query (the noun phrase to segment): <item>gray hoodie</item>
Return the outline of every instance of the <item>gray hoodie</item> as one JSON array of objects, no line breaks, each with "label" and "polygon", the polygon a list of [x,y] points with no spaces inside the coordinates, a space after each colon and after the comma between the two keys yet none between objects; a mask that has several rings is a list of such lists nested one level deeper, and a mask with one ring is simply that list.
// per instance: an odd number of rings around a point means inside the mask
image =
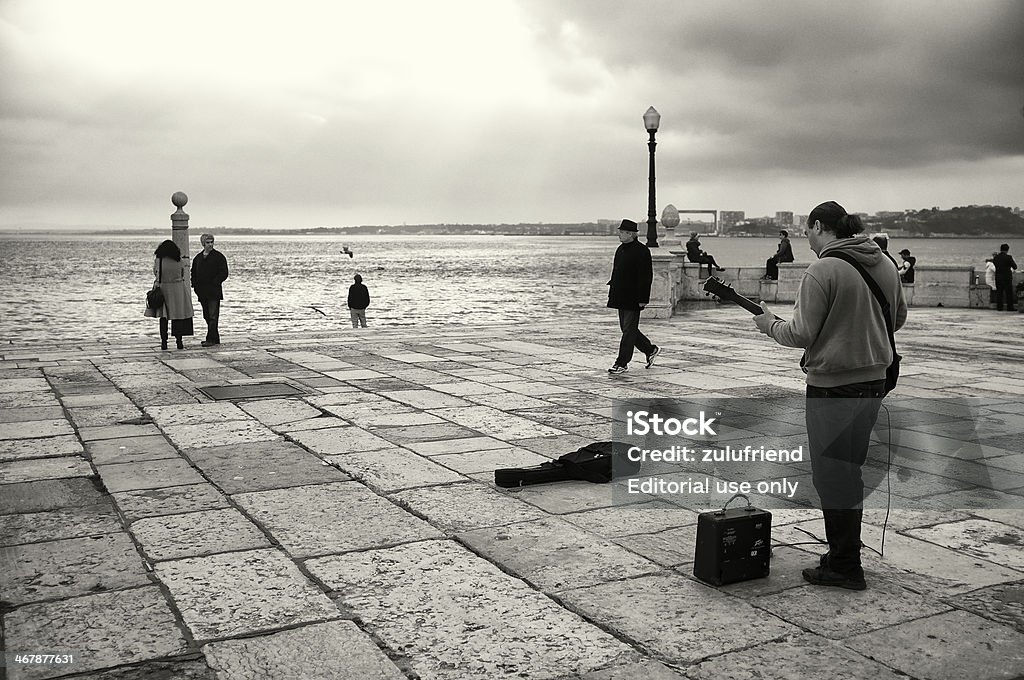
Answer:
[{"label": "gray hoodie", "polygon": [[831,242],[821,249],[818,260],[809,265],[801,281],[792,320],[775,322],[768,334],[783,346],[806,348],[807,385],[829,387],[883,379],[892,360],[892,352],[880,306],[866,283],[855,268],[838,258],[822,256],[833,250],[841,250],[853,256],[878,283],[892,308],[894,329],[901,329],[908,315],[899,276],[876,243],[865,235]]}]

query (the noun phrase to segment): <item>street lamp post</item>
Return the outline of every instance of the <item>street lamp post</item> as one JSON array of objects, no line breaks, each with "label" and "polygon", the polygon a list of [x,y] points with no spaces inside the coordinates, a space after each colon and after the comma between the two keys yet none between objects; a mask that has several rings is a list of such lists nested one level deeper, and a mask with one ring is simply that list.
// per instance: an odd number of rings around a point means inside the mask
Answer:
[{"label": "street lamp post", "polygon": [[645,127],[649,133],[649,170],[648,223],[647,242],[648,247],[658,247],[657,238],[657,223],[655,201],[655,150],[656,144],[655,137],[660,121],[660,115],[652,105],[643,116]]}]

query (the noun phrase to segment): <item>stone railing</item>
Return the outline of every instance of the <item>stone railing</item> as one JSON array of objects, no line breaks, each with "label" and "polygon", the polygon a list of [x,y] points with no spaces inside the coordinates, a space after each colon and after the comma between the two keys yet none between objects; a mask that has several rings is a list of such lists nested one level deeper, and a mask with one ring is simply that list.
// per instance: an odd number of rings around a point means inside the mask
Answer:
[{"label": "stone railing", "polygon": [[[921,307],[989,308],[989,289],[984,283],[978,284],[974,267],[916,265],[915,284],[904,284],[903,289],[907,305]],[[654,274],[650,304],[644,314],[651,318],[670,318],[681,305],[708,300],[701,287],[707,275],[707,268],[687,261],[684,251],[656,251],[652,254]],[[770,303],[791,303],[795,301],[798,286],[807,265],[803,264],[779,264],[779,279],[775,281],[762,280],[764,267],[731,267],[715,274],[730,285],[739,293],[756,301],[761,300]],[[1015,285],[1024,279],[1024,272],[1015,275]]]}]

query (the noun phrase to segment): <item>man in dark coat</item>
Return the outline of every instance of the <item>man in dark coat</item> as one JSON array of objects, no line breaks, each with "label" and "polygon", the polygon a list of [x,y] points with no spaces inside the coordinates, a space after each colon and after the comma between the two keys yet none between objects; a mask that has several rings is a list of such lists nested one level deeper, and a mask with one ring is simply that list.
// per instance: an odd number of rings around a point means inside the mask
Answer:
[{"label": "man in dark coat", "polygon": [[228,266],[225,256],[213,247],[215,238],[210,234],[204,234],[199,238],[204,249],[194,257],[191,268],[191,283],[201,304],[204,318],[208,327],[206,339],[200,344],[204,347],[214,346],[220,344],[219,327],[219,318],[221,302],[223,298],[222,284],[228,277]]},{"label": "man in dark coat", "polygon": [[660,351],[639,329],[640,313],[648,305],[653,276],[652,261],[648,247],[638,241],[638,226],[636,222],[623,219],[618,231],[620,244],[615,253],[611,278],[608,284],[610,288],[607,306],[618,310],[619,322],[622,333],[617,357],[613,366],[607,371],[611,374],[620,374],[625,372],[636,348],[646,355],[646,368],[650,368]]},{"label": "man in dark coat", "polygon": [[780,242],[777,248],[777,252],[766,261],[766,272],[763,278],[769,280],[778,280],[778,264],[793,262],[794,258],[791,242],[788,238],[788,232],[785,230],[780,230]]},{"label": "man in dark coat", "polygon": [[363,327],[367,328],[365,313],[366,308],[369,306],[370,299],[367,287],[363,284],[361,275],[355,273],[354,278],[354,282],[349,289],[347,301],[353,328]]},{"label": "man in dark coat", "polygon": [[1016,296],[1013,284],[1013,273],[1018,267],[1009,252],[1009,245],[1005,243],[1000,245],[1000,252],[992,258],[995,269],[996,296],[997,310],[1002,312],[1005,300],[1007,311],[1015,311]]}]

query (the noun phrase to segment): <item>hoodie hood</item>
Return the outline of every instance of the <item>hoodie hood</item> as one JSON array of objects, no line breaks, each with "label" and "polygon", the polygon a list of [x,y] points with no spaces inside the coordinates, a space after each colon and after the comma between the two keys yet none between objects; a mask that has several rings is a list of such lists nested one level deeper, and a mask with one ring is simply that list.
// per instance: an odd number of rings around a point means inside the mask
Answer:
[{"label": "hoodie hood", "polygon": [[862,235],[849,238],[836,240],[824,246],[819,254],[819,258],[832,251],[841,251],[851,254],[862,266],[869,267],[879,263],[884,257],[881,248],[869,236]]}]

